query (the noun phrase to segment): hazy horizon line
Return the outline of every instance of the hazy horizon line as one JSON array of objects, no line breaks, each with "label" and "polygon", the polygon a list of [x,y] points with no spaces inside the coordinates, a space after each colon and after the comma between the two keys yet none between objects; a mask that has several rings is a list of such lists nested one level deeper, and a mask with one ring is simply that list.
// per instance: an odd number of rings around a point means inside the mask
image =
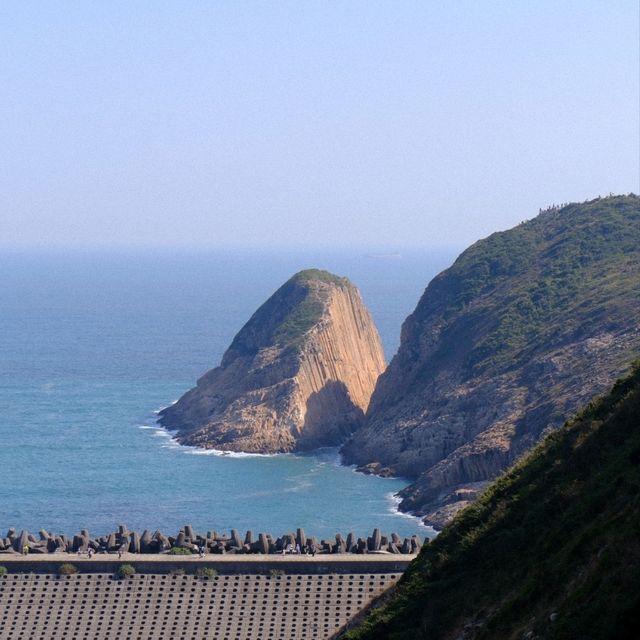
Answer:
[{"label": "hazy horizon line", "polygon": [[73,253],[96,252],[127,252],[131,251],[150,252],[165,251],[183,253],[187,252],[202,253],[214,252],[221,253],[239,251],[243,252],[254,251],[263,253],[278,252],[285,252],[320,251],[325,252],[338,251],[342,252],[351,250],[391,256],[398,253],[428,250],[437,251],[452,251],[471,245],[463,243],[403,244],[394,245],[378,244],[317,244],[313,245],[299,244],[270,244],[266,245],[254,244],[214,245],[182,243],[169,244],[159,243],[81,243],[60,244],[54,243],[41,243],[7,244],[0,242],[0,253],[57,253],[66,252]]}]

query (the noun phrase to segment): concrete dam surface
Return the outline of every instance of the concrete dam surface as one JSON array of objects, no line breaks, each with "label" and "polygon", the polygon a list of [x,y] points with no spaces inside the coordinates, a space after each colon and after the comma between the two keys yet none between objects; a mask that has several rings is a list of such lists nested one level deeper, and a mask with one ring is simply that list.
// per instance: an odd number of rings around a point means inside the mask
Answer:
[{"label": "concrete dam surface", "polygon": [[[385,555],[336,555],[313,558],[306,556],[218,556],[213,562],[194,557],[178,558],[151,554],[143,559],[127,554],[120,559],[109,557],[80,558],[72,563],[79,572],[73,575],[59,575],[51,556],[7,556],[8,575],[0,576],[0,636],[5,640],[31,639],[47,640],[131,638],[136,640],[187,639],[253,640],[328,639],[339,633],[352,618],[396,583],[413,557]],[[125,561],[135,568],[136,574],[120,580],[115,577],[116,571]],[[194,573],[196,566],[210,569],[206,577]]]}]

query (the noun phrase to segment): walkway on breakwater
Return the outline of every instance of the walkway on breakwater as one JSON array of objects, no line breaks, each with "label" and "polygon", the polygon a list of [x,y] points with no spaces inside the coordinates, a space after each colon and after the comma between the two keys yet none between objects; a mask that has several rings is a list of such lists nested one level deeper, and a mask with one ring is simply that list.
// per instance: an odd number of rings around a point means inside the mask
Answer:
[{"label": "walkway on breakwater", "polygon": [[168,554],[144,554],[122,553],[120,558],[115,554],[96,554],[89,558],[86,554],[80,555],[67,553],[22,555],[0,553],[0,566],[5,566],[10,573],[27,572],[56,574],[60,565],[69,563],[75,566],[80,573],[114,573],[121,564],[132,564],[138,573],[166,573],[179,569],[189,574],[208,566],[221,574],[268,574],[272,569],[289,573],[323,574],[327,573],[340,574],[357,571],[370,573],[403,572],[416,555],[400,555],[374,552],[365,555],[345,554],[318,555],[314,556],[302,554],[268,555],[253,554],[241,555],[206,555],[176,556]]},{"label": "walkway on breakwater", "polygon": [[184,556],[167,554],[144,554],[122,553],[120,558],[115,554],[95,554],[90,558],[85,554],[80,555],[71,553],[18,555],[0,553],[0,566],[7,563],[54,562],[65,562],[94,564],[101,561],[111,561],[117,563],[130,562],[173,563],[202,564],[219,563],[223,564],[271,562],[275,563],[284,562],[305,563],[309,564],[318,563],[338,564],[347,563],[365,564],[369,562],[395,563],[408,564],[416,555],[406,555],[400,556],[383,552],[371,552],[365,555],[347,554],[321,554],[314,556],[306,554],[276,554],[218,555],[210,554],[200,557],[196,554]]}]

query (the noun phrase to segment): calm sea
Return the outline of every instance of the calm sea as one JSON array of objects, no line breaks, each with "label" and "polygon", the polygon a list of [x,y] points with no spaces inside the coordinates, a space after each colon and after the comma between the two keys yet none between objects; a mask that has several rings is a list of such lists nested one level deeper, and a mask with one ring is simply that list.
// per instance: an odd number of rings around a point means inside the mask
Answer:
[{"label": "calm sea", "polygon": [[379,329],[388,359],[398,347],[401,322],[411,312],[429,279],[452,262],[456,250],[404,251],[400,256],[339,252],[263,252],[246,250],[221,252],[87,251],[0,254],[0,397],[3,403],[0,424],[0,536],[10,526],[70,533],[86,527],[98,535],[112,530],[119,523],[171,533],[188,522],[203,530],[252,529],[280,534],[302,526],[310,533],[325,537],[352,531],[362,536],[378,526],[385,532],[429,534],[417,519],[396,513],[393,494],[407,484],[404,480],[367,477],[341,465],[336,450],[325,450],[309,455],[222,457],[177,445],[155,423],[155,411],[177,399],[206,370],[218,364],[231,339],[260,304],[291,275],[302,268],[319,267],[347,276],[359,287]]}]

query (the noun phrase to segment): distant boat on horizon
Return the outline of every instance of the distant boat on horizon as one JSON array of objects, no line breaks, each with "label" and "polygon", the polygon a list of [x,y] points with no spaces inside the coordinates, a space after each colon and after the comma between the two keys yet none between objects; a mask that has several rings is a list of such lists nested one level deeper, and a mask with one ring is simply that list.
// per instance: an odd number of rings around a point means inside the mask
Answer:
[{"label": "distant boat on horizon", "polygon": [[402,257],[401,252],[383,252],[379,253],[371,253],[365,254],[365,257],[375,259],[401,259]]}]

